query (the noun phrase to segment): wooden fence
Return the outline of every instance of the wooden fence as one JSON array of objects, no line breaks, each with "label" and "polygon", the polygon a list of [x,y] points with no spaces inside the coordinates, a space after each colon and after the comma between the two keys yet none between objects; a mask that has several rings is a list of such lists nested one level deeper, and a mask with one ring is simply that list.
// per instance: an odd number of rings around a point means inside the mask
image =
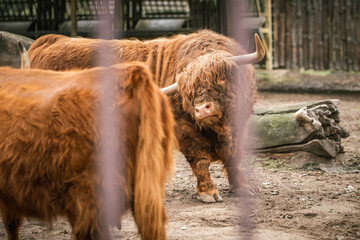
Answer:
[{"label": "wooden fence", "polygon": [[273,0],[273,14],[274,68],[306,69],[325,70],[325,69],[351,71],[360,71],[360,0]]}]

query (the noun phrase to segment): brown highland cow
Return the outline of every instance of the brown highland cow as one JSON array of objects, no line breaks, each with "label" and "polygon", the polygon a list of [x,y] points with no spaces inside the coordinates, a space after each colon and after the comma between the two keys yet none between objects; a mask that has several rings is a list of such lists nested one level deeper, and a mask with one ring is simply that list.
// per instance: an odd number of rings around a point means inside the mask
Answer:
[{"label": "brown highland cow", "polygon": [[102,140],[103,131],[99,124],[100,84],[99,75],[106,73],[114,80],[115,104],[108,107],[116,113],[114,124],[120,124],[119,132],[113,135],[118,137],[110,144],[117,149],[118,168],[113,168],[116,179],[109,188],[116,189],[120,196],[113,196],[120,200],[112,219],[108,220],[109,224],[119,225],[123,213],[128,209],[132,210],[136,224],[143,239],[166,239],[165,225],[167,221],[164,205],[164,184],[167,173],[171,170],[173,163],[173,145],[176,141],[173,131],[174,121],[168,99],[153,82],[150,71],[143,63],[129,63],[78,71],[59,72],[44,70],[21,70],[4,67],[0,68],[0,206],[3,221],[5,225],[9,240],[19,240],[19,229],[24,217],[36,218],[50,223],[58,216],[66,216],[71,225],[73,234],[76,239],[109,239],[109,230],[101,221],[104,217],[104,198],[97,193],[110,186],[104,186],[104,172],[100,171],[102,160],[97,156],[98,147],[104,144]]},{"label": "brown highland cow", "polygon": [[252,112],[256,97],[256,89],[254,77],[254,68],[249,64],[257,62],[263,58],[264,52],[260,39],[256,36],[257,49],[255,53],[245,55],[240,46],[232,39],[208,30],[204,30],[188,35],[178,35],[168,38],[160,38],[148,41],[130,40],[107,40],[79,38],[70,38],[59,35],[46,35],[36,40],[28,50],[32,68],[60,70],[95,67],[101,46],[106,46],[111,49],[116,61],[125,62],[136,60],[146,62],[154,76],[155,83],[160,87],[168,87],[165,91],[170,95],[177,125],[176,132],[181,151],[189,162],[198,181],[198,190],[200,198],[203,202],[223,201],[210,178],[209,168],[210,162],[219,161],[224,163],[233,192],[249,194],[249,190],[239,166],[241,155],[242,144],[248,119]]}]

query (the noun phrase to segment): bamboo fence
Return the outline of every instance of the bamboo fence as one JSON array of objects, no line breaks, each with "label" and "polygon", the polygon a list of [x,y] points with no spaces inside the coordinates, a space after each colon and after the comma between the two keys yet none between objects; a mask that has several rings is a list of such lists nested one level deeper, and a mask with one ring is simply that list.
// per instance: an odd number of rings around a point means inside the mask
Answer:
[{"label": "bamboo fence", "polygon": [[273,60],[274,68],[303,69],[326,70],[360,71],[360,0],[272,0],[273,14],[273,25],[274,55]]}]

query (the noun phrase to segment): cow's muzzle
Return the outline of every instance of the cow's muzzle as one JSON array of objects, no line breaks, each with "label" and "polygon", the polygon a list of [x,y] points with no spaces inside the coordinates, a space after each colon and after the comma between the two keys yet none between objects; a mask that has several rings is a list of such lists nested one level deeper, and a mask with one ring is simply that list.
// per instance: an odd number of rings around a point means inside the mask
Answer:
[{"label": "cow's muzzle", "polygon": [[215,110],[213,102],[207,102],[203,104],[195,107],[195,118],[200,120],[211,116],[217,115]]}]

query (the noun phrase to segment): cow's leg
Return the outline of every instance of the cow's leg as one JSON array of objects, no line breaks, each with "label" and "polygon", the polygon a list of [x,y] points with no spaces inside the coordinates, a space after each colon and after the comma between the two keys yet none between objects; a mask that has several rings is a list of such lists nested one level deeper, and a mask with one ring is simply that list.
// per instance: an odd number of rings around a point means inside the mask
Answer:
[{"label": "cow's leg", "polygon": [[[70,223],[72,227],[72,232],[76,240],[85,240],[110,239],[109,229],[100,222],[101,219],[99,207],[91,191],[86,191],[92,187],[84,185],[84,189],[76,188],[75,187],[68,190],[68,198],[66,199],[67,207],[67,216]],[[78,186],[81,184],[74,184],[74,186]]]},{"label": "cow's leg", "polygon": [[193,171],[197,178],[198,185],[197,188],[199,195],[201,201],[207,203],[221,202],[222,198],[219,194],[213,182],[210,177],[209,167],[211,162],[210,160],[206,159],[194,159],[196,160],[189,161]]},{"label": "cow's leg", "polygon": [[[72,227],[72,232],[76,240],[89,240],[106,239],[110,239],[110,235],[109,234],[108,229],[102,230],[101,226],[99,222],[99,218],[95,212],[96,211],[91,211],[94,213],[91,215],[85,214],[81,214],[77,211],[72,214],[68,214],[69,221]],[[83,208],[83,211],[90,213],[91,212]],[[95,206],[92,207],[96,208]]]},{"label": "cow's leg", "polygon": [[7,213],[6,211],[2,211],[2,216],[4,224],[6,228],[6,231],[8,236],[8,240],[19,240],[19,229],[23,220],[23,218],[15,214]]},{"label": "cow's leg", "polygon": [[211,203],[219,201],[222,201],[222,199],[215,187],[215,186],[210,177],[209,167],[211,162],[219,159],[213,156],[215,152],[213,141],[215,140],[210,136],[206,136],[194,127],[194,123],[185,118],[177,120],[177,130],[176,128],[177,137],[181,151],[190,165],[197,179],[198,184],[197,188],[201,201],[207,203]]}]

